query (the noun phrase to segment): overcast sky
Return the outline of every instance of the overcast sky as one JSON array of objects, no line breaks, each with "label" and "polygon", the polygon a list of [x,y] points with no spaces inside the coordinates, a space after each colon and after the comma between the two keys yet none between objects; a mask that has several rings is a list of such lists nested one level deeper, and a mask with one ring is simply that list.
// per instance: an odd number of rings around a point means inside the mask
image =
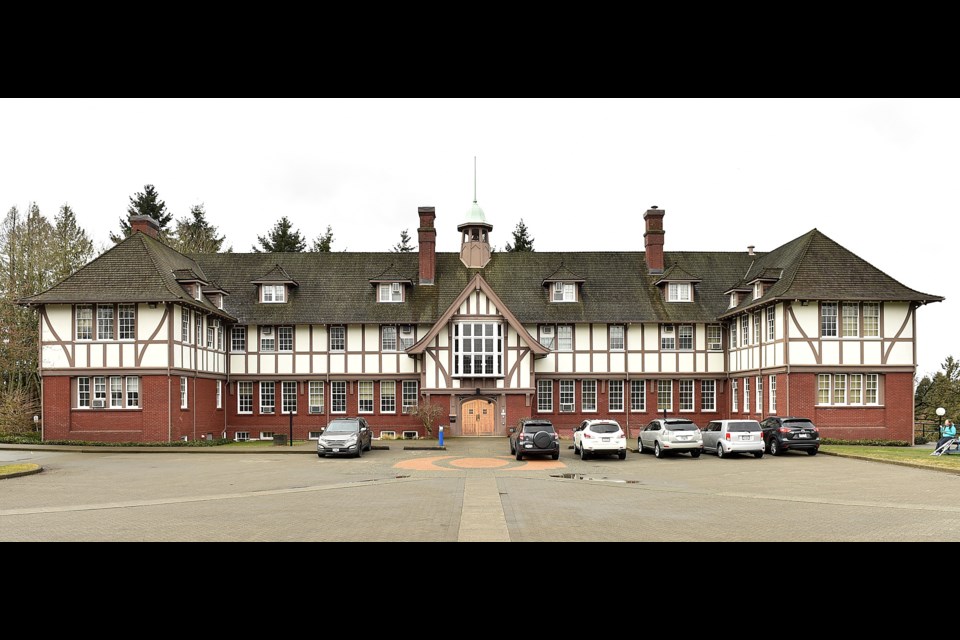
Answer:
[{"label": "overcast sky", "polygon": [[643,212],[653,204],[665,210],[665,250],[769,251],[815,228],[911,288],[947,298],[918,310],[919,374],[934,373],[947,355],[960,356],[955,337],[960,285],[956,267],[954,223],[960,210],[960,99],[4,99],[0,99],[0,212],[35,202],[50,219],[68,202],[98,247],[107,248],[132,195],[152,183],[176,218],[201,202],[234,251],[247,252],[285,214],[309,241],[332,226],[335,251],[388,251],[405,228],[416,242],[417,206],[436,206],[437,251],[459,250],[457,229],[474,199],[474,157],[477,157],[476,197],[493,227],[491,241],[501,250],[521,218],[527,225],[539,251],[643,250]]}]

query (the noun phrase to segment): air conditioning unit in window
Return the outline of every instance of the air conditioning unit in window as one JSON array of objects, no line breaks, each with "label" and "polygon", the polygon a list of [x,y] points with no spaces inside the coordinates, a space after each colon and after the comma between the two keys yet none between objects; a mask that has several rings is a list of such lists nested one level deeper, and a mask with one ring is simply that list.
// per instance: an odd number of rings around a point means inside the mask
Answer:
[{"label": "air conditioning unit in window", "polygon": [[674,326],[672,325],[664,325],[663,328],[663,332],[666,333],[673,333],[674,331]]},{"label": "air conditioning unit in window", "polygon": [[321,407],[318,405],[311,405],[309,408],[309,412],[312,414],[317,414],[321,413]]},{"label": "air conditioning unit in window", "polygon": [[93,400],[92,403],[92,407],[95,408],[104,408],[105,406],[105,400],[99,399],[101,400]]},{"label": "air conditioning unit in window", "polygon": [[273,327],[271,326],[264,326],[261,330],[263,336],[272,336],[273,334]]},{"label": "air conditioning unit in window", "polygon": [[544,326],[540,328],[541,336],[546,338],[547,337],[554,337],[554,326]]},{"label": "air conditioning unit in window", "polygon": [[416,413],[417,411],[417,407],[415,406],[405,406],[401,409],[403,414],[411,415]]},{"label": "air conditioning unit in window", "polygon": [[392,283],[392,292],[395,293],[400,293],[400,283]]},{"label": "air conditioning unit in window", "polygon": [[402,325],[400,329],[401,336],[402,335],[412,335],[413,333],[413,329],[412,325]]}]

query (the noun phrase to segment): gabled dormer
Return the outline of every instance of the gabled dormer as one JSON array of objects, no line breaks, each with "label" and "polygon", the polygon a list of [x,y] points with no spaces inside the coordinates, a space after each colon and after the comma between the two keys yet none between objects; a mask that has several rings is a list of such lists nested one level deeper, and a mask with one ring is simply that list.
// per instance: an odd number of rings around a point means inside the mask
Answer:
[{"label": "gabled dormer", "polygon": [[671,265],[654,284],[660,289],[664,300],[669,303],[689,303],[695,301],[695,286],[701,282],[701,278],[691,275],[678,265]]},{"label": "gabled dormer", "polygon": [[257,292],[258,302],[268,304],[284,304],[289,300],[292,289],[299,286],[297,282],[279,265],[275,265],[267,274],[255,280],[249,281],[253,284],[257,286]]},{"label": "gabled dormer", "polygon": [[392,263],[385,271],[369,280],[371,284],[376,287],[376,298],[379,303],[401,303],[405,301],[407,296],[408,287],[412,286],[412,280],[398,272]]},{"label": "gabled dormer", "polygon": [[750,287],[740,285],[728,289],[723,294],[729,296],[728,309],[732,309],[738,307],[743,301],[748,294],[749,296],[752,290]]},{"label": "gabled dormer", "polygon": [[761,271],[747,283],[752,288],[753,300],[757,300],[763,296],[769,288],[781,278],[784,269],[775,268],[766,268]]},{"label": "gabled dormer", "polygon": [[224,297],[230,294],[228,292],[215,283],[212,283],[206,287],[202,287],[202,292],[207,298],[213,304],[219,309],[223,309]]},{"label": "gabled dormer", "polygon": [[209,283],[191,269],[178,269],[173,272],[177,282],[194,300],[201,300],[203,297],[203,288],[209,284]]},{"label": "gabled dormer", "polygon": [[542,280],[542,286],[547,287],[548,291],[548,300],[552,303],[556,303],[577,302],[581,301],[581,286],[586,280],[574,273],[563,264],[562,260],[560,266],[550,275]]}]

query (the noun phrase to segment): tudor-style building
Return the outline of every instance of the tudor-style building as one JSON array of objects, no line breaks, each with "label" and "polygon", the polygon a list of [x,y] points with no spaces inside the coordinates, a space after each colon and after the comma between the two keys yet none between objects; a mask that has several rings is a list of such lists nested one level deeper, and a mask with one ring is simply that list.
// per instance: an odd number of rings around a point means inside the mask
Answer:
[{"label": "tudor-style building", "polygon": [[222,437],[253,440],[287,432],[292,416],[295,439],[312,438],[336,415],[363,415],[379,434],[424,431],[415,413],[421,402],[440,406],[448,435],[501,436],[522,417],[548,417],[566,434],[585,418],[614,417],[634,435],[656,415],[682,415],[702,424],[717,418],[799,414],[815,420],[825,437],[912,440],[918,306],[943,299],[905,287],[815,229],[770,252],[665,252],[664,210],[653,207],[644,213],[644,251],[502,253],[491,251],[492,226],[475,200],[459,230],[462,249],[457,253],[436,253],[435,208],[419,207],[418,253],[180,254],[158,240],[155,220],[134,215],[130,236],[51,289],[20,301],[39,310],[44,440],[160,442]]}]

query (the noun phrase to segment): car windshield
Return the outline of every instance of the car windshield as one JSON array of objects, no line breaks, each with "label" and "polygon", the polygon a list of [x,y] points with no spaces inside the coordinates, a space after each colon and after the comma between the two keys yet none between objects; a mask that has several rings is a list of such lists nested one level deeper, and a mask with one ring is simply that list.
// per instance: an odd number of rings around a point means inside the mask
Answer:
[{"label": "car windshield", "polygon": [[355,433],[359,431],[359,421],[354,421],[345,420],[341,421],[334,421],[329,424],[324,433],[328,434],[335,433]]},{"label": "car windshield", "polygon": [[665,425],[665,429],[673,431],[686,431],[695,430],[698,428],[696,424],[690,421],[668,421]]},{"label": "car windshield", "polygon": [[783,420],[783,426],[791,428],[795,428],[800,429],[800,428],[811,429],[815,428],[812,422],[808,420]]},{"label": "car windshield", "polygon": [[534,433],[542,431],[554,432],[554,428],[552,424],[536,423],[524,425],[524,433]]},{"label": "car windshield", "polygon": [[589,426],[590,430],[596,433],[606,434],[609,433],[617,433],[620,429],[619,425],[608,423],[601,423]]},{"label": "car windshield", "polygon": [[728,423],[727,430],[729,432],[752,432],[761,430],[759,423],[755,421],[737,421]]}]

